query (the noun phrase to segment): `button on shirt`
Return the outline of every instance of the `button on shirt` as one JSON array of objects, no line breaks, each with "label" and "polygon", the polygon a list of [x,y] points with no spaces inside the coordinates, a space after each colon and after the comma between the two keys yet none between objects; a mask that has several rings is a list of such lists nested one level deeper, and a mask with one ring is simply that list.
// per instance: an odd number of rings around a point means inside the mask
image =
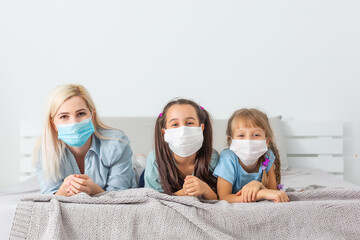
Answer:
[{"label": "button on shirt", "polygon": [[[155,152],[154,150],[149,153],[147,160],[145,172],[144,176],[145,184],[145,188],[151,188],[159,192],[164,192],[164,191],[161,185],[157,162],[156,161]],[[209,169],[213,172],[218,162],[219,158],[219,153],[214,150],[211,157]]]},{"label": "button on shirt", "polygon": [[[232,151],[227,148],[221,152],[219,162],[216,167],[214,171],[214,177],[221,177],[227,181],[232,184],[232,193],[235,194],[240,190],[248,183],[254,180],[261,182],[263,173],[261,166],[259,168],[258,172],[254,173],[249,173],[244,170],[240,163],[237,155]],[[275,159],[275,157],[272,151],[273,150],[269,150],[265,153],[265,157],[269,159],[270,161],[265,171],[268,172],[273,164]]]},{"label": "button on shirt", "polygon": [[[85,157],[84,168],[84,174],[88,175],[93,181],[105,191],[122,190],[136,187],[135,173],[132,167],[132,152],[128,138],[124,133],[118,130],[110,129],[99,130],[99,133],[104,137],[112,139],[101,139],[94,135],[93,133],[91,146]],[[67,176],[74,174],[81,174],[74,156],[69,149],[65,147],[64,159],[62,159],[60,166],[60,170],[62,178],[57,181],[49,180],[45,179],[42,170],[42,163],[41,150],[39,153],[39,157],[37,163],[37,173],[39,180],[41,193],[50,194],[55,193],[59,188]]]}]

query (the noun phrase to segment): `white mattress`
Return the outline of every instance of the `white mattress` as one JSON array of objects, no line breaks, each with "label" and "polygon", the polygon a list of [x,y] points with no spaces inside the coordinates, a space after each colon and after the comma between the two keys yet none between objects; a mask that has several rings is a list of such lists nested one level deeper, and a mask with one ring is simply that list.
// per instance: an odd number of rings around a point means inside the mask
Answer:
[{"label": "white mattress", "polygon": [[282,171],[281,178],[282,176],[282,183],[285,185],[283,189],[292,188],[297,191],[299,191],[310,185],[316,185],[330,188],[352,188],[358,186],[358,185],[345,181],[341,179],[337,176],[324,172],[320,170],[312,169],[289,169],[291,170]]},{"label": "white mattress", "polygon": [[[22,196],[26,194],[33,194],[40,193],[39,189],[39,185],[36,176],[30,179],[14,186],[3,189],[0,192],[0,239],[9,239],[10,232],[13,219],[15,213],[16,207]],[[330,174],[318,170],[300,169],[302,170],[294,169],[292,170],[282,171],[282,182],[285,186],[285,189],[289,188],[293,188],[294,190],[299,191],[310,185],[317,185],[327,187],[331,187],[352,188],[357,186],[357,185],[347,182],[336,177]]]},{"label": "white mattress", "polygon": [[33,194],[40,193],[39,186],[38,182],[36,177],[33,178],[10,187],[0,190],[0,239],[9,239],[10,232],[13,219],[17,205],[23,195],[28,194]]}]

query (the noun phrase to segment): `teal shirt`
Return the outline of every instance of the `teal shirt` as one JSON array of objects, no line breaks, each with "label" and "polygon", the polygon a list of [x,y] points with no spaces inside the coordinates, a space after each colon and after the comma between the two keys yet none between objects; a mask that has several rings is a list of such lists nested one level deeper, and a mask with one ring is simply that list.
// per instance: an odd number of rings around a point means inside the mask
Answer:
[{"label": "teal shirt", "polygon": [[[232,193],[234,194],[241,190],[243,186],[250,182],[254,180],[261,182],[263,173],[261,166],[259,168],[258,172],[254,173],[249,173],[244,170],[240,164],[238,156],[232,151],[227,148],[221,152],[219,162],[215,169],[214,174],[215,177],[221,177],[227,181],[232,184]],[[268,172],[271,168],[275,160],[275,157],[272,150],[268,150],[265,155],[270,161],[265,171]]]},{"label": "teal shirt", "polygon": [[[85,157],[84,174],[88,175],[93,181],[105,191],[118,190],[122,190],[136,187],[135,173],[132,167],[132,152],[128,138],[122,131],[110,129],[108,130],[99,130],[99,132],[102,136],[113,139],[107,140],[100,139],[93,134],[91,146]],[[68,148],[65,148],[65,156],[60,165],[61,179],[57,181],[48,180],[44,178],[42,170],[42,158],[40,150],[36,168],[40,186],[41,193],[50,194],[55,193],[59,188],[67,176],[74,174],[81,174],[74,156]]]},{"label": "teal shirt", "polygon": [[[145,184],[144,188],[151,188],[159,192],[164,192],[164,191],[161,185],[160,178],[158,171],[158,166],[156,160],[155,154],[155,150],[152,150],[149,154],[147,158],[146,168],[145,171],[144,178]],[[219,160],[219,154],[214,149],[211,157],[209,169],[213,172]]]}]

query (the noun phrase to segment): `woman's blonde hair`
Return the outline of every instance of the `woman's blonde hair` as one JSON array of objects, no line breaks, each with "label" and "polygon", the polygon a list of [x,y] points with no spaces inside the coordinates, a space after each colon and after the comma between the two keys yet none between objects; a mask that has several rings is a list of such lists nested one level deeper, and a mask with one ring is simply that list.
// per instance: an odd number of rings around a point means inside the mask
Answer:
[{"label": "woman's blonde hair", "polygon": [[[280,184],[281,180],[280,157],[279,152],[276,146],[275,141],[274,135],[269,122],[268,118],[266,114],[256,109],[251,109],[243,108],[245,109],[240,109],[234,112],[228,121],[226,133],[228,137],[227,141],[229,146],[234,130],[235,126],[240,120],[246,128],[257,127],[261,128],[265,131],[265,135],[269,142],[269,147],[273,152],[275,156],[274,169],[275,169],[276,179],[277,184]],[[262,181],[263,185],[266,186],[268,181],[267,174],[265,170],[263,170],[263,174]],[[264,155],[260,157],[260,166],[265,159]]]},{"label": "woman's blonde hair", "polygon": [[[61,177],[60,165],[64,158],[65,150],[65,144],[57,138],[57,133],[53,126],[53,119],[60,106],[71,97],[78,96],[82,97],[90,111],[93,115],[95,109],[95,105],[89,93],[83,85],[66,84],[58,86],[53,90],[49,97],[46,105],[44,122],[42,134],[37,143],[34,150],[33,161],[36,165],[41,150],[42,168],[45,179],[56,181],[62,178]],[[101,129],[112,129],[100,120],[97,114],[94,114],[93,119],[93,123],[95,131],[94,134],[99,138],[104,139],[108,139],[100,134],[98,130]]]}]

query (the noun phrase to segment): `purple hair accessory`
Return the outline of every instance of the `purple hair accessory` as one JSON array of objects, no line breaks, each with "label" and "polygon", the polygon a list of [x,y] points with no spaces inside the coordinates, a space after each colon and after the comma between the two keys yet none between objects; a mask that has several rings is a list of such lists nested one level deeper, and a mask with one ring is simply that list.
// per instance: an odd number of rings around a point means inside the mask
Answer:
[{"label": "purple hair accessory", "polygon": [[199,107],[203,110],[205,109],[201,106]]},{"label": "purple hair accessory", "polygon": [[163,113],[161,113],[157,116],[162,117]]},{"label": "purple hair accessory", "polygon": [[284,184],[278,184],[277,187],[280,191],[281,190],[284,188]]},{"label": "purple hair accessory", "polygon": [[266,170],[267,167],[270,161],[268,158],[265,158],[265,159],[262,164],[261,168],[263,169],[261,170]]}]

